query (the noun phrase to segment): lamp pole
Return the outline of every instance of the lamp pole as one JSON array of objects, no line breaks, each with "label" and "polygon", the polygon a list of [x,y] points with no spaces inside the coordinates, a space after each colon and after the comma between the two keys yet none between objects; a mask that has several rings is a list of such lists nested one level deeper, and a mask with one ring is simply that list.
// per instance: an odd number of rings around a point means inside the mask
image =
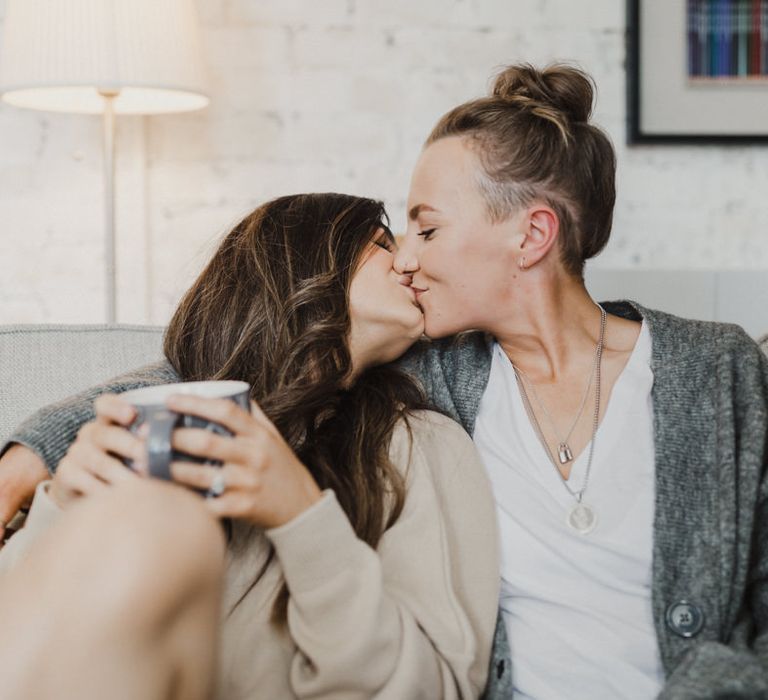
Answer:
[{"label": "lamp pole", "polygon": [[105,322],[111,325],[117,321],[116,198],[115,186],[116,114],[160,114],[201,109],[207,105],[206,84],[195,0],[70,0],[55,2],[48,0],[5,0],[6,7],[0,42],[0,93],[4,102],[20,107],[52,111],[103,115],[104,290]]},{"label": "lamp pole", "polygon": [[116,267],[115,244],[115,123],[114,101],[120,90],[99,89],[99,94],[104,98],[103,123],[103,144],[105,233],[104,244],[105,270],[105,314],[107,324],[114,324],[116,320]]}]

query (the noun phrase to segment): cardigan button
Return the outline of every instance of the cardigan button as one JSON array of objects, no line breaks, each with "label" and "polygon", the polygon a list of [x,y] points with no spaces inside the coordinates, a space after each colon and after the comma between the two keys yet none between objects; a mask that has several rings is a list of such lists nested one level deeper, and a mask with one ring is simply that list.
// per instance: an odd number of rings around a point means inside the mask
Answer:
[{"label": "cardigan button", "polygon": [[700,607],[687,601],[681,600],[668,606],[666,613],[666,622],[669,629],[676,634],[685,638],[690,638],[698,634],[701,630],[704,624],[704,612]]}]

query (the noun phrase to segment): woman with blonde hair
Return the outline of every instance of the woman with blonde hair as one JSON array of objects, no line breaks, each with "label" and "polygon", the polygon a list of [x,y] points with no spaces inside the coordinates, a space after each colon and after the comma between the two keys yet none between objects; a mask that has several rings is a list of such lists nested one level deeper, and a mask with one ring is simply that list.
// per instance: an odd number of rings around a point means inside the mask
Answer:
[{"label": "woman with blonde hair", "polygon": [[490,696],[530,698],[768,698],[768,360],[742,329],[732,325],[685,320],[628,301],[596,304],[584,287],[583,265],[609,242],[615,196],[615,155],[608,137],[590,121],[594,90],[589,76],[574,67],[516,65],[501,71],[489,96],[460,105],[442,117],[427,140],[410,182],[408,232],[396,258],[395,270],[410,275],[430,338],[447,338],[411,351],[407,366],[425,382],[429,397],[471,433],[493,484],[501,535],[501,621],[495,647]]}]

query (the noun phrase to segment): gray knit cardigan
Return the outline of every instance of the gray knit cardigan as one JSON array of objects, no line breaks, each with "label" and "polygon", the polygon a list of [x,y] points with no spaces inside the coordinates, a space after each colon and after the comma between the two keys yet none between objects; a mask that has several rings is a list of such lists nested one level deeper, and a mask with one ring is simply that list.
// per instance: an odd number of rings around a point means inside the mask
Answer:
[{"label": "gray knit cardigan", "polygon": [[[647,322],[652,338],[652,355],[656,485],[654,529],[652,605],[657,641],[667,680],[659,697],[670,700],[701,698],[768,698],[768,389],[768,359],[738,326],[686,320],[626,302],[604,303],[608,313]],[[491,366],[490,338],[476,332],[450,339],[417,345],[399,363],[420,379],[432,403],[472,432]],[[92,417],[92,399],[100,393],[177,380],[176,373],[165,363],[144,368],[35,413],[10,439],[32,447],[53,470],[81,424]],[[498,623],[486,698],[507,698],[512,696],[512,667],[504,626]],[[667,619],[670,608],[681,603],[693,605],[704,614],[703,627],[691,637],[682,636]]]}]

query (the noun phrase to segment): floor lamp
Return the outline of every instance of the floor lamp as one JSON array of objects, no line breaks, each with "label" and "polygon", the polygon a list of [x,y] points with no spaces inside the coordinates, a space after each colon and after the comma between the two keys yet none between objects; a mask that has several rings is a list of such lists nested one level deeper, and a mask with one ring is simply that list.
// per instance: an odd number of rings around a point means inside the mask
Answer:
[{"label": "floor lamp", "polygon": [[114,180],[115,114],[154,114],[195,110],[208,105],[197,16],[193,0],[7,0],[0,52],[0,92],[4,101],[15,106],[42,110],[103,115],[106,318],[108,323],[116,322],[115,250],[115,184]]}]

